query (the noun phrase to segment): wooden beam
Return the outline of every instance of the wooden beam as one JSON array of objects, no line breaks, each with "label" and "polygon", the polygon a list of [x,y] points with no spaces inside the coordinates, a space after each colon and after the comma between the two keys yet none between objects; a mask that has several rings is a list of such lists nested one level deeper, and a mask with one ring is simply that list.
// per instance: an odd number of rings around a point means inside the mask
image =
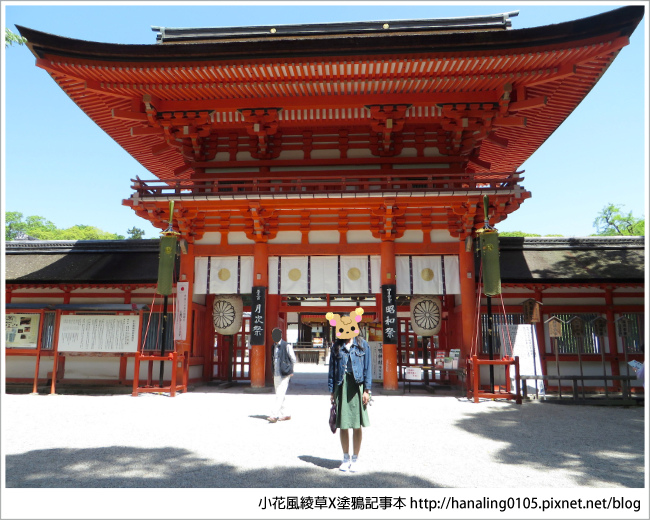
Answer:
[{"label": "wooden beam", "polygon": [[468,157],[468,161],[473,164],[482,168],[489,170],[491,167],[491,163],[482,160],[477,157],[469,156]]},{"label": "wooden beam", "polygon": [[494,132],[492,132],[487,135],[485,139],[490,142],[502,148],[507,148],[509,143],[508,139],[497,136]]},{"label": "wooden beam", "polygon": [[526,87],[535,86],[542,84],[567,78],[576,74],[576,65],[572,64],[568,64],[560,67],[551,69],[547,71],[535,71],[536,75],[530,74],[530,73],[520,79],[522,84]]},{"label": "wooden beam", "polygon": [[138,127],[132,127],[131,130],[131,136],[137,136],[160,135],[164,135],[164,128]]},{"label": "wooden beam", "polygon": [[521,101],[511,102],[508,107],[509,111],[513,112],[517,112],[523,110],[544,107],[547,103],[547,96],[534,97],[536,98],[526,99]]},{"label": "wooden beam", "polygon": [[155,105],[157,110],[162,112],[173,111],[193,111],[202,110],[229,111],[243,108],[250,109],[261,109],[269,107],[280,107],[284,109],[319,109],[336,108],[343,109],[364,107],[368,105],[404,105],[435,106],[440,104],[461,103],[469,104],[474,103],[497,103],[501,95],[496,91],[489,92],[443,93],[378,94],[374,95],[359,94],[355,95],[344,95],[285,97],[279,97],[220,99],[184,101],[175,101],[161,100]]},{"label": "wooden beam", "polygon": [[178,176],[182,174],[189,169],[192,168],[192,165],[186,163],[186,164],[183,165],[174,169],[172,173],[176,176]]},{"label": "wooden beam", "polygon": [[141,113],[124,110],[114,109],[114,107],[111,111],[112,117],[116,119],[121,119],[137,121],[147,121],[147,114]]},{"label": "wooden beam", "polygon": [[152,155],[157,156],[167,151],[172,149],[172,148],[169,144],[165,142],[165,143],[158,144],[151,147],[151,151]]},{"label": "wooden beam", "polygon": [[515,116],[496,116],[493,120],[493,126],[499,126],[516,127],[525,128],[527,125],[525,117]]}]

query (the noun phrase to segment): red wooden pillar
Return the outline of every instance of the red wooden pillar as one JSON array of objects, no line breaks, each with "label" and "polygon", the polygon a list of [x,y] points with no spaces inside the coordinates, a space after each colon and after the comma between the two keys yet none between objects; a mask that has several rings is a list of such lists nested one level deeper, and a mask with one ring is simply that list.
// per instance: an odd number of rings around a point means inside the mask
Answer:
[{"label": "red wooden pillar", "polygon": [[57,309],[55,312],[55,321],[53,343],[53,355],[54,353],[53,361],[52,376],[51,385],[51,389],[50,393],[55,395],[56,391],[56,383],[58,367],[58,363],[59,359],[58,352],[59,335],[60,321],[62,314],[61,310]]},{"label": "red wooden pillar", "polygon": [[[383,388],[386,390],[398,390],[397,344],[387,343],[384,336],[383,351]],[[395,275],[396,268],[395,265],[395,249],[393,240],[385,240],[381,242],[381,285],[392,284],[396,284]]]},{"label": "red wooden pillar", "polygon": [[[250,356],[250,367],[251,387],[260,388],[265,386],[265,378],[266,350],[265,345],[252,345]],[[268,247],[267,242],[255,242],[254,249],[254,277],[253,286],[262,286],[268,288]],[[267,293],[266,314],[266,321],[267,336],[270,337],[269,316],[269,296]]]},{"label": "red wooden pillar", "polygon": [[[611,372],[613,376],[621,376],[620,371],[618,345],[615,321],[615,315],[613,303],[613,294],[611,288],[607,288],[605,293],[607,328],[607,333],[609,348],[609,353]],[[621,385],[620,381],[612,381],[612,390],[616,392],[621,390]]]},{"label": "red wooden pillar", "polygon": [[462,334],[460,339],[461,359],[467,359],[470,355],[473,338],[476,333],[475,327],[477,310],[476,305],[476,288],[474,272],[474,257],[472,251],[466,251],[465,241],[464,239],[459,242],[459,269],[461,297],[461,326]]},{"label": "red wooden pillar", "polygon": [[282,329],[280,321],[280,309],[281,295],[267,295],[266,304],[265,336],[266,338],[264,349],[265,359],[265,368],[264,372],[265,376],[265,381],[268,386],[273,386],[272,355],[272,347],[273,343],[272,334],[272,330],[277,327]]},{"label": "red wooden pillar", "polygon": [[[188,243],[186,254],[181,252],[179,282],[188,282],[188,292],[187,299],[188,303],[187,312],[187,319],[186,340],[175,340],[176,352],[178,353],[177,360],[183,360],[186,354],[191,352],[191,347],[193,339],[192,306],[195,262],[194,253],[194,245]],[[189,370],[189,362],[185,367],[183,362],[176,362],[175,371],[176,380],[182,381],[189,375],[183,372]],[[178,298],[176,298],[176,304],[178,304]]]}]

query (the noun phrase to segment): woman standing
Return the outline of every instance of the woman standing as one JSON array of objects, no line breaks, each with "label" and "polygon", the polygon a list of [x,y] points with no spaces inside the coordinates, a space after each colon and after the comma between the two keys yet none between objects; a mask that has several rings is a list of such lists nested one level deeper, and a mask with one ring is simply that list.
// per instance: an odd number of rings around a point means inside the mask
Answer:
[{"label": "woman standing", "polygon": [[[327,312],[326,317],[335,329],[337,338],[332,345],[329,364],[328,388],[331,394],[331,402],[335,404],[337,412],[336,426],[340,429],[340,440],[343,453],[343,460],[339,468],[342,471],[359,472],[358,458],[362,439],[362,427],[370,426],[367,409],[371,396],[372,377],[370,348],[366,340],[359,336],[359,325],[364,309],[358,308],[347,317]],[[353,429],[353,452],[350,458],[349,441],[349,429]]]}]

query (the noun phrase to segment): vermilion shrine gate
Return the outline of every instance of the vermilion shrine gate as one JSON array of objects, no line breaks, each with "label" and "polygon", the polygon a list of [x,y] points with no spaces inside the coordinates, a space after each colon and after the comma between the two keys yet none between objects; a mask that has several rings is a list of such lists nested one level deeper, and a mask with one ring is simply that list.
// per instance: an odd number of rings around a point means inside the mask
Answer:
[{"label": "vermilion shrine gate", "polygon": [[[40,66],[92,120],[156,177],[133,182],[134,194],[123,202],[162,230],[168,225],[170,200],[175,201],[173,222],[183,241],[179,281],[188,281],[192,308],[205,331],[212,325],[207,312],[216,294],[252,294],[257,287],[265,293],[264,340],[250,347],[250,385],[262,387],[270,375],[270,333],[275,326],[286,327],[288,313],[324,314],[333,307],[347,313],[360,304],[369,316],[383,317],[383,379],[386,390],[398,388],[398,332],[408,334],[408,298],[416,294],[438,294],[442,302],[442,327],[437,341],[444,348],[460,348],[464,360],[477,333],[477,296],[471,240],[483,225],[483,196],[489,194],[489,224],[501,222],[531,195],[522,185],[521,166],[567,118],[613,61],[643,16],[643,7],[624,7],[595,17],[544,27],[510,30],[510,13],[490,17],[291,26],[194,29],[157,28],[157,45],[120,45],[74,40],[19,27]],[[179,355],[192,349],[196,327],[174,346]],[[395,314],[385,314],[386,288],[397,295]],[[406,332],[386,320],[400,319]]]}]

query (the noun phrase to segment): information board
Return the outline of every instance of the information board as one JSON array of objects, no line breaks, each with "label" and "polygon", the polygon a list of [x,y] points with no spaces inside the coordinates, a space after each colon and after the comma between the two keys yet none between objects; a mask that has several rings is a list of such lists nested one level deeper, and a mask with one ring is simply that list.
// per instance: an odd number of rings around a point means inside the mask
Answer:
[{"label": "information board", "polygon": [[136,352],[138,347],[139,315],[132,315],[124,316],[118,315],[61,315],[58,339],[58,352],[96,352],[119,353]]},{"label": "information board", "polygon": [[382,342],[374,341],[370,341],[368,342],[371,352],[372,380],[381,382],[383,379],[383,346]]},{"label": "information board", "polygon": [[36,349],[37,347],[40,319],[40,314],[12,314],[8,313],[5,318],[6,330],[6,348],[17,348]]},{"label": "information board", "polygon": [[185,340],[187,333],[188,310],[189,304],[189,282],[178,282],[176,290],[176,299],[174,323],[174,340]]},{"label": "information board", "polygon": [[[512,341],[512,357],[519,356],[520,376],[543,375],[535,333],[534,335],[534,325],[526,324],[519,324],[517,325],[508,325],[508,331],[503,325],[500,330],[502,346],[509,345]],[[527,392],[532,395],[537,391],[542,397],[545,393],[543,380],[529,380],[527,382]],[[514,389],[514,368],[510,368],[510,378]]]}]

